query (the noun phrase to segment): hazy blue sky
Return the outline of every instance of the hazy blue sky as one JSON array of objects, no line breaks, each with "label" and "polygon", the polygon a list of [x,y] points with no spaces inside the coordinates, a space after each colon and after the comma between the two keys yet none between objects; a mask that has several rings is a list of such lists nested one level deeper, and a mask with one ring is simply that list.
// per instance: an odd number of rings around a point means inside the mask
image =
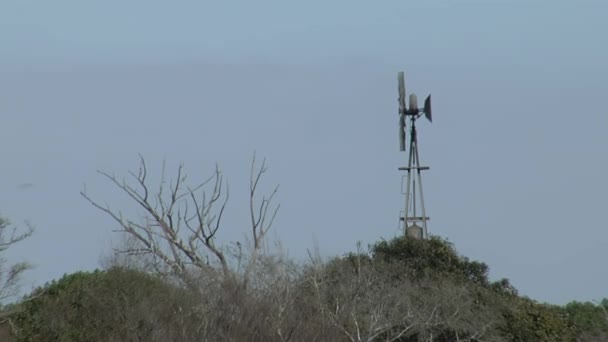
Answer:
[{"label": "hazy blue sky", "polygon": [[403,202],[398,169],[407,157],[398,151],[396,72],[405,69],[408,89],[422,96],[433,93],[434,124],[419,124],[422,163],[432,166],[424,181],[430,233],[449,238],[464,255],[489,263],[492,277],[508,277],[522,293],[539,300],[559,303],[608,297],[608,230],[606,226],[608,152],[606,97],[608,90],[608,6],[605,1],[286,1],[47,1],[3,0],[0,4],[0,212],[14,221],[30,220],[37,228],[36,235],[10,253],[11,260],[25,259],[37,265],[27,278],[28,284],[40,284],[67,272],[98,267],[99,256],[111,247],[113,222],[79,197],[84,182],[92,196],[134,214],[138,210],[94,172],[97,168],[123,175],[136,167],[141,152],[158,175],[163,157],[172,166],[183,161],[192,178],[208,176],[218,161],[231,184],[231,198],[222,241],[239,240],[247,230],[247,187],[249,162],[253,151],[268,158],[270,170],[263,184],[266,190],[279,183],[282,208],[275,229],[291,256],[303,257],[316,239],[324,255],[341,254],[354,249],[358,240],[366,244],[398,234],[398,218]]}]

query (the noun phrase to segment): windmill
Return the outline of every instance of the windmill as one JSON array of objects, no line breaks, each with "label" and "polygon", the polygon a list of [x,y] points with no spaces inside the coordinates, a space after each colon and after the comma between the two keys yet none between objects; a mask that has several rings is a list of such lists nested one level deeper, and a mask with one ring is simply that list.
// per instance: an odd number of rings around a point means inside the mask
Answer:
[{"label": "windmill", "polygon": [[[424,202],[421,171],[429,170],[429,166],[421,166],[420,163],[416,125],[416,120],[423,116],[432,123],[431,95],[428,95],[424,102],[424,106],[419,109],[416,95],[413,93],[409,95],[409,107],[406,103],[406,93],[404,76],[404,72],[398,72],[399,134],[400,151],[409,152],[408,162],[408,167],[399,167],[399,171],[407,171],[406,179],[405,202],[405,206],[403,214],[400,218],[405,235],[420,239],[428,238],[427,221],[431,219],[426,216]],[[409,143],[409,151],[406,145],[406,123],[409,119],[410,126]],[[420,212],[416,211],[419,204]]]}]

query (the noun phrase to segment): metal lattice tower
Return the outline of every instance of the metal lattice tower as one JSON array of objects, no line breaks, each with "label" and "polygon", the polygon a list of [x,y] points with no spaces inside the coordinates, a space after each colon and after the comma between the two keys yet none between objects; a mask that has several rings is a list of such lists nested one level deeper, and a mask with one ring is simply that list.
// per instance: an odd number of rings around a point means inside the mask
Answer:
[{"label": "metal lattice tower", "polygon": [[[408,166],[398,168],[402,171],[407,171],[405,191],[405,206],[400,219],[402,223],[401,226],[406,236],[410,236],[415,238],[424,239],[428,237],[428,230],[427,223],[430,219],[426,214],[426,210],[424,204],[424,199],[421,172],[430,169],[428,166],[421,166],[420,162],[418,146],[418,139],[416,127],[416,120],[424,115],[432,123],[431,104],[431,95],[426,98],[423,109],[418,107],[416,94],[410,94],[409,99],[409,106],[406,106],[406,97],[404,77],[404,73],[399,71],[398,76],[399,106],[399,130],[400,150],[404,152],[408,151]],[[406,147],[406,122],[409,118],[410,124],[410,128],[409,151]]]}]

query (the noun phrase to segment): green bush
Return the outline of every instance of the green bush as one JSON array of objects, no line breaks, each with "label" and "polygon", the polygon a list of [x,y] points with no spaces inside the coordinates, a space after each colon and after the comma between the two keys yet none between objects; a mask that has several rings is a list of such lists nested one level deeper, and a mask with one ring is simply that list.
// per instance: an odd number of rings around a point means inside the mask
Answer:
[{"label": "green bush", "polygon": [[187,305],[187,301],[176,288],[150,275],[136,271],[121,269],[111,269],[107,271],[81,272],[67,275],[36,290],[22,302],[19,313],[12,317],[15,327],[16,341],[160,341],[169,336],[173,336],[171,322],[179,316],[174,314],[180,311],[180,305]]},{"label": "green bush", "polygon": [[577,332],[575,326],[561,307],[547,304],[540,304],[527,298],[515,298],[512,308],[504,313],[506,323],[502,330],[505,337],[510,341],[533,342],[572,342],[577,341]]},{"label": "green bush", "polygon": [[[489,269],[485,263],[473,261],[466,257],[459,255],[451,243],[438,237],[422,240],[405,237],[400,237],[387,241],[382,241],[372,246],[371,251],[372,259],[384,262],[404,265],[406,272],[413,279],[432,279],[434,283],[440,283],[451,279],[456,287],[461,281],[468,285],[471,291],[467,292],[477,305],[490,309],[484,315],[493,314],[503,317],[500,321],[494,325],[500,333],[500,338],[509,341],[528,341],[532,342],[553,341],[575,341],[577,336],[586,328],[592,327],[590,323],[582,324],[583,328],[578,330],[568,314],[561,307],[539,304],[526,298],[518,297],[518,293],[514,286],[507,279],[491,282],[488,275]],[[440,333],[444,336],[452,336],[453,332],[449,328]],[[597,316],[584,320],[584,322],[597,321]],[[479,313],[471,316],[481,319],[484,314]],[[469,286],[476,285],[477,289]]]},{"label": "green bush", "polygon": [[466,257],[459,255],[451,243],[439,237],[433,236],[428,239],[420,240],[407,237],[401,237],[395,238],[389,241],[382,241],[373,245],[371,249],[373,258],[379,260],[386,262],[397,262],[404,263],[411,272],[411,275],[417,278],[422,277],[442,278],[448,276],[452,276],[461,277],[476,284],[484,286],[488,286],[489,282],[488,277],[489,267],[484,263],[470,260]]},{"label": "green bush", "polygon": [[565,305],[563,309],[575,326],[579,335],[586,341],[604,341],[608,340],[608,300],[604,299],[601,303],[597,304],[586,302],[585,303],[573,301]]}]

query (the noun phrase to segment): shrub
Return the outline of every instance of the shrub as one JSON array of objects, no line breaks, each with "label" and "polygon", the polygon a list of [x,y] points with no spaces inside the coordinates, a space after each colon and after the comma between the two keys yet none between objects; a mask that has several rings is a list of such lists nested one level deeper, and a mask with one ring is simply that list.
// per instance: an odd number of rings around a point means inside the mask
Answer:
[{"label": "shrub", "polygon": [[136,271],[123,269],[111,269],[107,271],[81,272],[67,275],[36,290],[22,302],[20,310],[12,319],[16,330],[17,341],[162,341],[178,339],[186,341],[184,334],[174,329],[172,323],[184,319],[182,314],[188,306],[188,298],[180,291],[176,291],[175,287],[147,274]]},{"label": "shrub", "polygon": [[413,277],[418,278],[423,277],[442,278],[448,276],[454,276],[468,280],[478,285],[489,286],[488,273],[490,268],[484,263],[470,260],[466,257],[459,255],[451,243],[434,235],[430,239],[420,240],[407,237],[401,237],[395,238],[389,241],[381,241],[372,246],[371,250],[373,258],[386,262],[397,262],[405,264]]}]

